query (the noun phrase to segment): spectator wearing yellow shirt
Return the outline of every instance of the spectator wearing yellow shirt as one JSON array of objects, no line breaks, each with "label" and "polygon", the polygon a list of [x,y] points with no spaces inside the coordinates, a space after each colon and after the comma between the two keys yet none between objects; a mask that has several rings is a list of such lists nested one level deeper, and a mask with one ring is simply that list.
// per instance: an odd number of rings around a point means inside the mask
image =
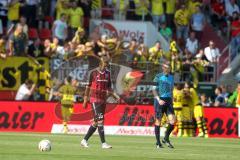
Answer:
[{"label": "spectator wearing yellow shirt", "polygon": [[70,10],[69,11],[69,21],[70,31],[69,38],[72,39],[74,35],[78,28],[83,26],[83,16],[84,14],[82,8],[77,6],[77,2],[75,1],[73,1],[72,4],[72,6]]},{"label": "spectator wearing yellow shirt", "polygon": [[176,26],[177,36],[177,37],[179,44],[183,44],[181,42],[182,39],[185,40],[188,38],[189,26],[189,14],[188,10],[185,5],[186,4],[182,4],[180,9],[177,10],[174,16],[174,21]]},{"label": "spectator wearing yellow shirt", "polygon": [[240,81],[238,81],[238,84],[236,89],[231,95],[228,99],[227,102],[227,106],[233,106],[240,107]]},{"label": "spectator wearing yellow shirt", "polygon": [[134,58],[135,54],[136,55],[138,48],[138,43],[136,39],[132,38],[130,42],[129,50],[130,51],[126,52],[126,61],[128,62],[132,62]]},{"label": "spectator wearing yellow shirt", "polygon": [[26,34],[23,32],[23,28],[22,26],[18,24],[16,27],[15,31],[14,32],[10,38],[9,41],[9,48],[10,52],[9,55],[12,56],[12,55],[17,56],[26,56],[27,47],[28,43],[28,39]]},{"label": "spectator wearing yellow shirt", "polygon": [[114,15],[114,20],[125,20],[126,18],[127,9],[129,8],[129,0],[113,0],[113,5],[115,6]]},{"label": "spectator wearing yellow shirt", "polygon": [[20,0],[11,0],[9,4],[8,5],[8,28],[10,28],[12,24],[16,24],[19,19],[19,13],[21,5],[22,4],[18,1]]},{"label": "spectator wearing yellow shirt", "polygon": [[145,20],[147,18],[149,6],[149,0],[134,0],[135,8],[135,20]]},{"label": "spectator wearing yellow shirt", "polygon": [[238,81],[237,92],[238,93],[236,101],[236,107],[240,107],[240,81]]},{"label": "spectator wearing yellow shirt", "polygon": [[160,62],[160,60],[163,56],[163,51],[161,47],[161,44],[158,40],[153,47],[149,49],[149,59],[148,59],[149,61],[154,63],[155,64],[159,64]]},{"label": "spectator wearing yellow shirt", "polygon": [[198,6],[202,6],[201,5],[200,1],[199,3],[198,0],[189,0],[188,2],[188,6],[189,14],[190,16],[194,14],[198,11],[196,7]]},{"label": "spectator wearing yellow shirt", "polygon": [[165,22],[165,17],[163,7],[163,0],[152,0],[151,3],[151,7],[152,5],[151,10],[152,8],[151,12],[153,21],[153,23],[157,29],[159,28],[160,24],[161,23]]},{"label": "spectator wearing yellow shirt", "polygon": [[68,0],[58,0],[56,6],[56,18],[57,20],[60,19],[62,14],[65,14],[68,19],[68,16],[69,12],[68,5],[69,5]]},{"label": "spectator wearing yellow shirt", "polygon": [[102,0],[92,0],[91,3],[91,18],[93,18],[98,19],[102,17],[102,10],[101,12],[102,4]]},{"label": "spectator wearing yellow shirt", "polygon": [[140,37],[139,42],[139,44],[137,50],[136,54],[137,53],[135,57],[134,56],[135,65],[137,62],[137,67],[141,68],[143,68],[141,69],[146,68],[146,62],[148,58],[149,54],[148,56],[148,49],[146,45],[145,46],[143,37]]},{"label": "spectator wearing yellow shirt", "polygon": [[36,70],[38,73],[37,87],[38,89],[37,91],[38,95],[37,100],[40,101],[45,101],[49,99],[50,87],[50,80],[51,76],[49,72],[42,66],[41,67],[37,67]]},{"label": "spectator wearing yellow shirt", "polygon": [[178,49],[176,45],[176,41],[172,40],[171,40],[169,49],[170,53],[170,58],[171,68],[171,72],[174,73],[175,79],[179,78],[180,75],[179,75],[181,71],[182,64],[180,56]]},{"label": "spectator wearing yellow shirt", "polygon": [[175,29],[174,20],[174,14],[176,10],[176,0],[165,0],[166,6],[166,18],[167,26],[173,29],[174,27]]},{"label": "spectator wearing yellow shirt", "polygon": [[2,38],[0,38],[0,58],[5,59],[7,57],[6,50],[6,44],[4,39]]}]

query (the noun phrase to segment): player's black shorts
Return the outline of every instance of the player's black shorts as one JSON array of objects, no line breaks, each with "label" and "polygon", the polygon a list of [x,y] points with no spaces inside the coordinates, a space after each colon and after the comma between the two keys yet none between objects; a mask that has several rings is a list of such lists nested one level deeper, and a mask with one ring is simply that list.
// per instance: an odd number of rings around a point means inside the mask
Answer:
[{"label": "player's black shorts", "polygon": [[172,103],[172,98],[159,98],[164,101],[165,101],[165,104],[164,105],[160,105],[156,99],[154,99],[155,116],[155,118],[160,119],[162,118],[164,113],[167,115],[172,115],[170,114],[174,115],[174,111]]},{"label": "player's black shorts", "polygon": [[92,107],[94,119],[94,121],[99,121],[104,120],[104,117],[106,105],[105,103],[92,103]]}]

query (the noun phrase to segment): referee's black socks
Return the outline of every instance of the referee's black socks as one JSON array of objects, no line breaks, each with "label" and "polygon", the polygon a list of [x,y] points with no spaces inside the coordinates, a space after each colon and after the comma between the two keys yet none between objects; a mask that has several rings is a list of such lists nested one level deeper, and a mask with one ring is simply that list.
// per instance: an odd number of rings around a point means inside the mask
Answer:
[{"label": "referee's black socks", "polygon": [[165,133],[165,140],[169,141],[169,137],[174,128],[174,125],[170,124],[169,124]]},{"label": "referee's black socks", "polygon": [[155,125],[155,135],[157,143],[157,145],[160,145],[161,144],[160,139],[160,126]]}]

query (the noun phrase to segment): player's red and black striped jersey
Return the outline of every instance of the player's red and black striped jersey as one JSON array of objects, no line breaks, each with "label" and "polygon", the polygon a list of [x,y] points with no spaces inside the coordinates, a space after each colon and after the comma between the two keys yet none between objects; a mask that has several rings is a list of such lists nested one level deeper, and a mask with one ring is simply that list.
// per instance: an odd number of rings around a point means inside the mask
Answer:
[{"label": "player's red and black striped jersey", "polygon": [[98,68],[90,73],[89,85],[90,89],[90,102],[104,102],[106,100],[107,96],[107,91],[110,91],[111,89],[111,80],[110,73],[109,71],[105,69],[104,71],[100,71]]}]

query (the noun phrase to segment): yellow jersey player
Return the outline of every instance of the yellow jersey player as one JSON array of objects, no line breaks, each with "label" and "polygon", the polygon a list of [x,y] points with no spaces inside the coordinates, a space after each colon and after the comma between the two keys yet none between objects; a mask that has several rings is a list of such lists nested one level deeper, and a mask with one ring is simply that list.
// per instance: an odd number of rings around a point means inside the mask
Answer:
[{"label": "yellow jersey player", "polygon": [[179,137],[182,136],[183,132],[182,119],[183,121],[182,109],[183,105],[182,103],[184,94],[183,96],[183,93],[181,84],[177,83],[179,84],[176,84],[173,90],[173,106],[177,122],[177,126],[176,124],[175,128],[173,132],[178,132],[177,136]]},{"label": "yellow jersey player", "polygon": [[59,89],[59,95],[61,98],[61,107],[63,123],[64,129],[63,127],[63,132],[66,133],[68,132],[68,129],[67,124],[70,119],[73,112],[74,99],[74,95],[76,91],[76,88],[71,84],[72,80],[72,78],[71,77],[67,77],[66,79],[65,77],[64,85],[62,85]]},{"label": "yellow jersey player", "polygon": [[[198,130],[199,134],[198,132],[198,137],[203,137],[208,138],[208,133],[206,123],[204,117],[203,107],[202,106],[200,101],[196,90],[192,87],[190,89],[190,93],[192,101],[193,112],[194,118],[196,121]],[[189,83],[188,85],[190,86]]]},{"label": "yellow jersey player", "polygon": [[184,83],[183,94],[182,104],[183,106],[182,110],[183,120],[183,137],[191,137],[193,132],[192,121],[191,105],[192,103],[190,93],[190,91],[187,85],[185,84]]}]

